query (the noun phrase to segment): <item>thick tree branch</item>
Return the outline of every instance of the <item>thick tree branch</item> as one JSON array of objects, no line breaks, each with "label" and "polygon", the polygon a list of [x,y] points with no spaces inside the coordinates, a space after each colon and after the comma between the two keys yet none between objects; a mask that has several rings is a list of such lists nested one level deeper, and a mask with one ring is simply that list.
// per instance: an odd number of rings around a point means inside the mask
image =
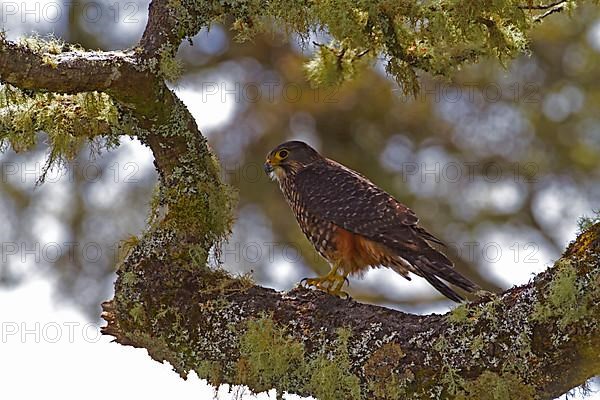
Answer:
[{"label": "thick tree branch", "polygon": [[155,57],[158,52],[159,54],[161,49],[168,47],[170,48],[169,52],[174,55],[183,37],[183,32],[178,29],[174,29],[178,24],[177,18],[174,14],[174,8],[169,6],[169,2],[164,0],[158,0],[150,2],[149,9],[148,22],[139,44],[143,51],[145,57]]},{"label": "thick tree branch", "polygon": [[[0,33],[0,80],[22,89],[72,94],[81,92],[98,91],[106,92],[118,103],[121,119],[129,134],[135,136],[152,149],[160,180],[160,189],[153,204],[153,223],[131,253],[145,256],[138,260],[140,266],[153,261],[153,257],[166,258],[185,264],[192,262],[192,253],[198,263],[205,263],[210,249],[229,232],[232,219],[233,197],[229,188],[222,183],[217,163],[190,113],[164,82],[160,68],[162,58],[169,55],[163,53],[152,56],[153,46],[161,42],[166,31],[178,32],[175,36],[196,33],[182,32],[175,19],[171,18],[166,20],[151,18],[149,22],[149,33],[145,34],[140,46],[148,45],[148,51],[142,47],[128,53],[71,51],[35,39],[30,42],[16,43],[8,41]],[[162,8],[168,4],[166,0],[156,0]]]},{"label": "thick tree branch", "polygon": [[165,118],[169,109],[164,107],[164,102],[148,102],[149,98],[157,98],[160,92],[169,95],[164,84],[151,69],[142,64],[134,53],[112,52],[102,52],[68,51],[56,53],[31,48],[26,45],[10,42],[0,35],[0,80],[21,89],[71,94],[84,92],[101,91],[107,93],[142,120],[149,118],[155,120],[159,117]]},{"label": "thick tree branch", "polygon": [[69,51],[56,54],[35,51],[24,45],[20,45],[1,38],[0,43],[0,68],[2,80],[23,89],[44,90],[62,93],[75,93],[87,91],[102,91],[110,89],[120,89],[124,91],[132,87],[126,86],[125,77],[130,79],[140,73],[133,68],[134,64],[133,58],[121,52],[85,52]]},{"label": "thick tree branch", "polygon": [[[344,382],[356,382],[365,398],[389,398],[390,393],[399,393],[408,398],[453,398],[477,393],[481,386],[495,385],[520,399],[553,399],[600,373],[600,224],[596,224],[568,248],[562,259],[527,285],[513,288],[504,293],[464,305],[445,315],[412,315],[380,307],[339,299],[323,293],[298,288],[284,294],[253,285],[246,280],[231,278],[221,271],[177,267],[157,263],[143,268],[129,265],[118,273],[117,295],[127,306],[120,309],[112,302],[104,303],[105,334],[113,335],[119,343],[147,348],[154,360],[168,360],[183,377],[192,369],[214,384],[227,383],[245,384],[257,391],[275,388],[325,399],[337,398],[331,393],[346,393],[351,388],[338,387],[332,392],[313,385],[318,365],[328,359],[340,364],[327,384],[340,385]],[[298,345],[299,354],[288,354],[285,350]],[[280,365],[277,371],[269,369],[268,365]]]}]

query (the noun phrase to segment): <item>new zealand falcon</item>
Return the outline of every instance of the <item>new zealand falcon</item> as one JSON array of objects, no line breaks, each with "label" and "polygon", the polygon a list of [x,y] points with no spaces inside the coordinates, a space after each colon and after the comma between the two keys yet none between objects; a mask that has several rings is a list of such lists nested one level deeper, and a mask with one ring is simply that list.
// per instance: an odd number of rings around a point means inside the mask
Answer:
[{"label": "new zealand falcon", "polygon": [[418,225],[418,219],[414,212],[360,174],[334,161],[324,157],[306,143],[298,141],[288,141],[274,148],[268,155],[264,166],[265,172],[278,182],[286,200],[294,213],[300,228],[316,249],[331,265],[330,273],[322,277],[306,279],[306,284],[339,296],[345,293],[341,290],[348,275],[361,275],[370,268],[389,267],[410,281],[410,272],[424,278],[435,288],[450,299],[458,302],[464,299],[448,286],[445,281],[469,292],[475,291],[478,287],[454,270],[452,262],[442,253],[435,249],[431,244],[442,245],[441,241]]}]

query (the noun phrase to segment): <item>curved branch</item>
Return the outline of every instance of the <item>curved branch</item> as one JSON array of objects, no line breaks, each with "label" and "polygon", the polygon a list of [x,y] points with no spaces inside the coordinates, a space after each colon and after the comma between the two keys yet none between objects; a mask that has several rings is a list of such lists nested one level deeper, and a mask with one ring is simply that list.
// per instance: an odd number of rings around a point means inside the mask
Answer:
[{"label": "curved branch", "polygon": [[178,26],[178,19],[174,14],[174,10],[167,0],[155,0],[150,3],[149,8],[148,22],[139,44],[143,51],[145,57],[155,57],[165,45],[171,48],[170,55],[174,55],[184,34],[178,29],[173,29]]},{"label": "curved branch", "polygon": [[62,52],[58,54],[46,53],[33,50],[24,45],[15,44],[0,36],[0,68],[2,80],[23,89],[42,90],[64,93],[75,93],[87,91],[104,91],[112,88],[119,89],[125,89],[125,78],[135,77],[139,72],[133,69],[134,59],[130,56],[121,52],[80,52],[74,51]]},{"label": "curved branch", "polygon": [[[325,293],[297,288],[285,294],[253,285],[246,279],[236,279],[219,270],[181,268],[159,264],[140,268],[130,264],[120,271],[115,293],[120,304],[105,302],[103,316],[109,324],[102,330],[120,343],[146,348],[153,359],[169,361],[182,376],[193,370],[216,385],[221,383],[244,384],[257,391],[274,388],[325,399],[335,399],[334,393],[350,393],[350,385],[368,398],[391,398],[390,393],[401,394],[407,398],[471,397],[483,387],[493,391],[493,384],[521,399],[553,399],[600,373],[600,288],[600,224],[596,224],[569,247],[560,261],[526,285],[461,306],[447,314],[421,316],[336,298]],[[321,374],[332,375],[321,385],[315,385]]]},{"label": "curved branch", "polygon": [[131,111],[140,119],[154,119],[158,116],[164,119],[167,114],[163,102],[148,102],[149,98],[157,98],[158,93],[167,93],[166,87],[153,71],[139,62],[134,53],[114,52],[101,52],[68,51],[55,53],[32,49],[27,46],[8,41],[0,34],[0,80],[21,89],[53,92],[70,94],[95,91],[108,93],[123,106]]},{"label": "curved branch", "polygon": [[[8,41],[0,33],[0,80],[22,89],[73,94],[78,92],[101,91],[108,93],[119,105],[121,123],[129,129],[127,133],[136,137],[151,148],[160,179],[158,193],[154,202],[153,223],[128,256],[126,262],[147,265],[157,257],[189,265],[193,249],[198,263],[205,264],[210,249],[229,232],[232,221],[232,209],[234,201],[231,191],[221,180],[217,163],[189,110],[185,106],[166,85],[159,71],[161,54],[150,55],[156,40],[142,41],[142,45],[149,46],[128,53],[68,51],[40,42],[19,44]],[[174,18],[164,21],[151,18],[149,24],[165,22],[155,34],[162,37],[167,30],[180,32]],[[166,7],[167,1],[157,0],[156,3]]]}]

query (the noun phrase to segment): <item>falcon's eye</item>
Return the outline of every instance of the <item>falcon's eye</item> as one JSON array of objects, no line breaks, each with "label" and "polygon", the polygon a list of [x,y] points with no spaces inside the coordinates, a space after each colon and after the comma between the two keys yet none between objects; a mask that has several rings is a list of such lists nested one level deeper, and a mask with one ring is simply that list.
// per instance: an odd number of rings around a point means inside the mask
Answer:
[{"label": "falcon's eye", "polygon": [[277,157],[281,160],[282,160],[288,157],[289,153],[287,150],[281,150],[277,153]]}]

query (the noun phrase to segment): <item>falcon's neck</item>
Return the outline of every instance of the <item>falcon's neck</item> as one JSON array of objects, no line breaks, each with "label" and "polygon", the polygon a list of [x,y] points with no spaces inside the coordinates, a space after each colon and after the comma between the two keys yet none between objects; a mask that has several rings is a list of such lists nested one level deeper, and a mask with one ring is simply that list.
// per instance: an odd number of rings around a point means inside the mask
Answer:
[{"label": "falcon's neck", "polygon": [[297,174],[304,166],[297,162],[293,162],[279,168],[277,168],[273,171],[274,177],[279,183],[283,191],[283,185],[287,183],[293,182]]},{"label": "falcon's neck", "polygon": [[276,178],[279,184],[279,186],[287,202],[292,206],[298,201],[298,198],[296,188],[296,177],[299,172],[299,170],[295,168],[287,168],[276,174]]},{"label": "falcon's neck", "polygon": [[284,170],[283,168],[276,174],[276,178],[279,184],[280,188],[289,204],[293,206],[299,202],[298,192],[296,189],[296,183],[297,177],[303,171],[308,168],[314,167],[315,163],[322,162],[319,160],[315,160],[309,164],[303,165],[299,163],[289,163]]}]

